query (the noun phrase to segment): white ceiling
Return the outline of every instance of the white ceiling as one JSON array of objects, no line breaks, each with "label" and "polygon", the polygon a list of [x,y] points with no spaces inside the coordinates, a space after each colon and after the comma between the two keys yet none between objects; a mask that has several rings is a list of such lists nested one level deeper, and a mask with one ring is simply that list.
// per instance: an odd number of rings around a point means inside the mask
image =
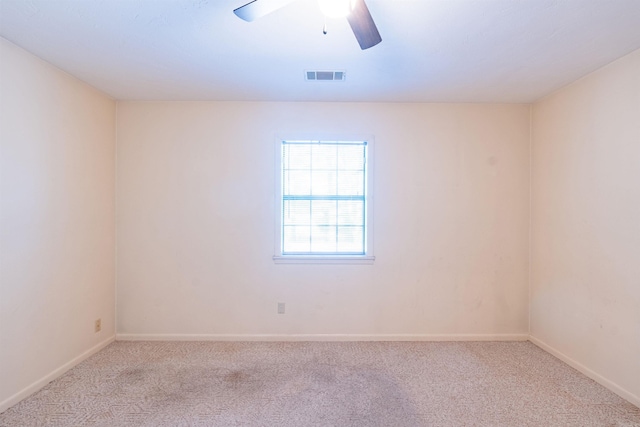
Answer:
[{"label": "white ceiling", "polygon": [[[366,0],[384,41],[367,51],[361,51],[346,20],[328,20],[328,35],[321,34],[324,21],[315,0],[300,0],[250,24],[239,19],[231,12],[249,0],[0,0],[0,35],[119,100],[280,100],[303,101],[510,102],[529,103],[640,47],[640,0]],[[347,70],[345,82],[305,82],[303,73],[306,69]]]}]

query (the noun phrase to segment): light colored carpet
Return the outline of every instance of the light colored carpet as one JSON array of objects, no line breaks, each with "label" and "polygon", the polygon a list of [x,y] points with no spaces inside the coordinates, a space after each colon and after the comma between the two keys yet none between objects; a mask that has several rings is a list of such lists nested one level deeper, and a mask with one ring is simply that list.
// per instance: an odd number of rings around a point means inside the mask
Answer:
[{"label": "light colored carpet", "polygon": [[149,342],[115,342],[27,399],[0,414],[1,426],[367,426],[636,426],[640,426],[640,410],[529,342],[309,342],[299,343]]}]

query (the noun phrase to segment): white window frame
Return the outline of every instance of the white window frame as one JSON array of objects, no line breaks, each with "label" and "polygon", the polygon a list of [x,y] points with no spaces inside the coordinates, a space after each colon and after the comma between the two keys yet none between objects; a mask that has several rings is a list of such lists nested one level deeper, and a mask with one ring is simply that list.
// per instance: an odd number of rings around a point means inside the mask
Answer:
[{"label": "white window frame", "polygon": [[[374,140],[373,136],[351,135],[340,135],[305,137],[300,135],[296,136],[277,137],[274,146],[275,196],[274,250],[273,260],[277,264],[373,264],[375,259],[374,252],[374,230],[373,226],[374,196]],[[365,255],[340,255],[336,254],[326,255],[283,255],[282,250],[282,176],[283,172],[282,157],[282,141],[366,141],[367,147],[365,206]]]}]

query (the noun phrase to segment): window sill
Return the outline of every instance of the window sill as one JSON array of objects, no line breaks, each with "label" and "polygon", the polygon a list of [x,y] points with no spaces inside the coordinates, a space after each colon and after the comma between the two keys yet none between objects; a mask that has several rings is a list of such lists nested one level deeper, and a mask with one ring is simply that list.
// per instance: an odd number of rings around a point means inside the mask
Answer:
[{"label": "window sill", "polygon": [[273,256],[274,263],[279,264],[374,264],[375,256],[352,256],[348,255],[342,256],[339,255],[335,256],[309,255],[287,255],[285,256]]}]

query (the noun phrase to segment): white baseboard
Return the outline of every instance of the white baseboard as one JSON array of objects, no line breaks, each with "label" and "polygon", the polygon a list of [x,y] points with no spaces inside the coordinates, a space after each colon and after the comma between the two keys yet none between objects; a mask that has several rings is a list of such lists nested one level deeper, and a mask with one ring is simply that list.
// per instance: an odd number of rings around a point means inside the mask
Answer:
[{"label": "white baseboard", "polygon": [[638,407],[640,407],[640,397],[626,390],[615,383],[609,380],[568,356],[537,338],[530,336],[529,339],[531,342],[569,365],[580,372],[618,395]]},{"label": "white baseboard", "polygon": [[285,341],[289,342],[296,341],[363,341],[525,341],[529,339],[529,334],[116,334],[117,341],[275,341]]},{"label": "white baseboard", "polygon": [[1,413],[25,398],[41,389],[49,383],[62,375],[72,368],[104,348],[115,340],[115,336],[111,336],[83,353],[75,358],[56,369],[42,378],[36,381],[22,390],[6,399],[0,403],[0,413]]}]

